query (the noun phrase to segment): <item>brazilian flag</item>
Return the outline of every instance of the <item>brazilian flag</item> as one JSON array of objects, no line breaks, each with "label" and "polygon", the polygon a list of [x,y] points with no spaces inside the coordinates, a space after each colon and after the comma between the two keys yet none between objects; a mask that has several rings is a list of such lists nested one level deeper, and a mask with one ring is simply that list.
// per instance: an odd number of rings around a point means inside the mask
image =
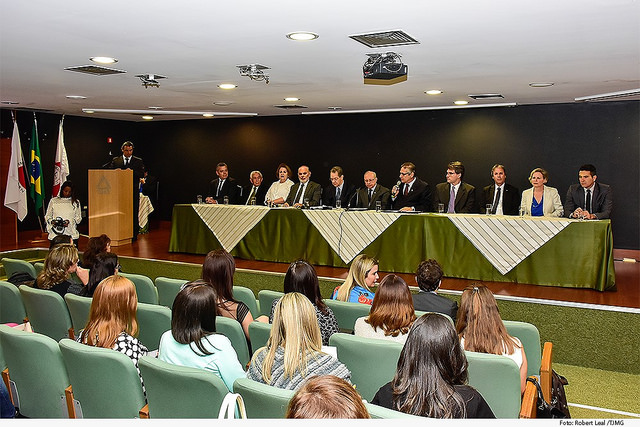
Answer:
[{"label": "brazilian flag", "polygon": [[34,122],[30,146],[30,197],[34,200],[36,213],[43,208],[44,192],[44,186],[42,174],[42,169],[38,137],[36,120],[34,116]]}]

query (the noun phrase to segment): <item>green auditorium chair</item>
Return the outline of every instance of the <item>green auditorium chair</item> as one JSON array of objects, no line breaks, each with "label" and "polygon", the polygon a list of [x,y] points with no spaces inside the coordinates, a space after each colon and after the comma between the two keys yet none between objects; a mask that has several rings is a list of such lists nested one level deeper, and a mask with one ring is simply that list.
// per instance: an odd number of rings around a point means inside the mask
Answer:
[{"label": "green auditorium chair", "polygon": [[387,419],[404,418],[425,419],[419,416],[408,414],[366,402],[365,401],[365,405],[372,419]]},{"label": "green auditorium chair", "polygon": [[148,277],[143,275],[130,273],[119,273],[119,275],[127,278],[133,282],[136,288],[137,297],[139,302],[151,304],[158,304],[158,292],[152,280]]},{"label": "green auditorium chair", "polygon": [[73,338],[73,329],[72,322],[68,308],[63,298],[56,292],[49,290],[44,290],[21,285],[19,288],[29,321],[34,332],[42,333],[57,341],[65,337],[69,337]]},{"label": "green auditorium chair", "polygon": [[167,307],[161,305],[153,304],[138,303],[137,310],[137,317],[139,329],[139,333],[138,337],[141,343],[146,346],[150,352],[159,348],[160,338],[165,332],[171,329],[171,310]]},{"label": "green auditorium chair", "polygon": [[251,343],[251,346],[253,353],[260,348],[266,346],[268,340],[270,335],[272,324],[256,321],[249,324],[249,335]]},{"label": "green auditorium chair", "polygon": [[150,419],[191,418],[217,418],[222,402],[229,391],[221,378],[211,372],[201,369],[176,365],[162,361],[150,356],[144,356],[139,361],[139,369],[144,380],[148,404],[146,408]]},{"label": "green auditorium chair", "polygon": [[26,261],[21,259],[7,258],[6,257],[1,259],[5,272],[7,278],[10,278],[12,274],[17,273],[24,272],[28,274],[35,279],[37,275],[35,267],[30,263]]},{"label": "green auditorium chair", "polygon": [[260,315],[257,300],[254,293],[250,288],[239,286],[233,285],[233,298],[244,303],[247,305],[254,319]]},{"label": "green auditorium chair", "polygon": [[63,296],[71,317],[75,335],[78,335],[81,330],[84,329],[88,321],[89,317],[92,298],[68,293]]},{"label": "green auditorium chair", "polygon": [[5,325],[0,325],[0,344],[7,368],[8,378],[12,384],[14,405],[19,408],[19,415],[30,418],[68,418],[68,413],[65,400],[65,390],[70,383],[60,350],[57,342],[43,334],[22,331]]},{"label": "green auditorium chair", "polygon": [[26,316],[26,312],[21,295],[17,287],[12,283],[4,281],[0,281],[0,324],[7,323],[23,323]]},{"label": "green auditorium chair", "polygon": [[540,375],[541,353],[541,345],[539,332],[536,326],[530,323],[515,321],[504,320],[503,322],[509,335],[516,337],[520,340],[524,348],[527,361],[527,376],[536,375]]},{"label": "green auditorium chair", "polygon": [[35,262],[33,265],[35,269],[36,273],[36,277],[44,268],[44,262]]},{"label": "green auditorium chair", "polygon": [[349,333],[353,331],[355,323],[358,318],[368,316],[371,308],[371,306],[367,304],[340,301],[329,299],[324,299],[325,304],[331,309],[336,317],[340,330]]},{"label": "green auditorium chair", "polygon": [[135,366],[127,355],[114,350],[81,344],[69,339],[61,339],[59,345],[68,374],[71,386],[71,392],[66,397],[74,404],[67,406],[72,408],[69,418],[136,418],[145,404],[145,398],[140,379]]},{"label": "green auditorium chair", "polygon": [[248,419],[266,419],[264,418],[273,419],[285,418],[287,408],[290,400],[294,396],[295,391],[278,388],[246,378],[239,378],[234,382],[233,393],[239,393],[243,398]]},{"label": "green auditorium chair", "polygon": [[240,363],[245,370],[251,357],[246,337],[243,329],[240,323],[236,320],[218,315],[216,318],[216,332],[226,336],[230,341],[237,354]]},{"label": "green auditorium chair", "polygon": [[258,293],[259,307],[261,315],[269,316],[270,314],[273,301],[283,296],[285,293],[276,291],[268,290],[260,290]]},{"label": "green auditorium chair", "polygon": [[158,297],[158,304],[171,308],[174,300],[183,285],[188,282],[188,280],[163,277],[157,277],[155,280],[155,285],[157,289]]}]

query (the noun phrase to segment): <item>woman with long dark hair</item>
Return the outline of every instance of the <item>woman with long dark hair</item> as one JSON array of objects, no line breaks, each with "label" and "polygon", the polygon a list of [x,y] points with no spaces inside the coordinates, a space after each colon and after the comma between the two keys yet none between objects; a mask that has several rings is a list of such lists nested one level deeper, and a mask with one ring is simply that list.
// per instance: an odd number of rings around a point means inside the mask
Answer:
[{"label": "woman with long dark hair", "polygon": [[454,328],[449,319],[439,313],[426,313],[414,323],[399,357],[397,371],[392,381],[380,388],[372,400],[373,404],[413,415],[435,418],[495,418],[494,414],[482,396],[473,387],[466,385],[468,377],[467,369],[468,363],[463,350],[460,345]]},{"label": "woman with long dark hair", "polygon": [[92,297],[97,287],[103,279],[116,274],[119,272],[120,267],[117,254],[110,252],[105,252],[97,255],[94,262],[93,266],[89,272],[88,282],[81,295],[84,296]]},{"label": "woman with long dark hair", "polygon": [[87,269],[91,269],[95,261],[96,257],[99,253],[107,252],[111,252],[111,239],[105,234],[95,237],[91,237],[88,241],[86,250],[83,252],[82,263],[83,268]]},{"label": "woman with long dark hair", "polygon": [[48,239],[50,240],[59,235],[67,235],[71,237],[76,247],[79,237],[77,226],[82,221],[80,201],[76,198],[73,182],[69,181],[65,181],[60,188],[59,193],[56,197],[52,197],[47,207],[45,217],[48,234]]}]

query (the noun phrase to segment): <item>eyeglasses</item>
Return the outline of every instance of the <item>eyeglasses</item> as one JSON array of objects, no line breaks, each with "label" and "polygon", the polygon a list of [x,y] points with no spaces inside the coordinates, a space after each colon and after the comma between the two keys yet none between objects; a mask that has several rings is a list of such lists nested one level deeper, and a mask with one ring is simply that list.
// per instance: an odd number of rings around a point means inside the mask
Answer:
[{"label": "eyeglasses", "polygon": [[455,175],[458,173],[454,172],[447,171],[446,174],[449,175]]},{"label": "eyeglasses", "polygon": [[406,176],[411,174],[413,172],[400,172],[400,175]]}]

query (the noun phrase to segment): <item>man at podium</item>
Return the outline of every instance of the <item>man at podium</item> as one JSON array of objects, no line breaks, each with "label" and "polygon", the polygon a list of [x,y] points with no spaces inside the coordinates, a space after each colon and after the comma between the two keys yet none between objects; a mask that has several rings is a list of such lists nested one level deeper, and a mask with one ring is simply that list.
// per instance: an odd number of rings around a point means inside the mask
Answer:
[{"label": "man at podium", "polygon": [[127,141],[122,144],[121,148],[123,155],[113,158],[110,164],[111,169],[132,169],[133,173],[133,183],[132,192],[133,198],[133,235],[132,242],[136,241],[139,230],[138,212],[139,210],[139,199],[140,185],[145,183],[145,166],[143,160],[139,157],[133,156],[134,145],[131,141]]}]

